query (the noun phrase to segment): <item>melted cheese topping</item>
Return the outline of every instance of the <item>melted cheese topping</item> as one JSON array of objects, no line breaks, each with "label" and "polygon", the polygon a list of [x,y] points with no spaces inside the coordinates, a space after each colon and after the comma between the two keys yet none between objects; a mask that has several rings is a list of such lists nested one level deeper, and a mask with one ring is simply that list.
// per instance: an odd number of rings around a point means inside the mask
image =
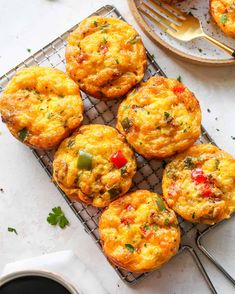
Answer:
[{"label": "melted cheese topping", "polygon": [[[206,144],[201,144],[192,147],[184,153],[175,157],[172,162],[167,165],[163,177],[163,191],[164,197],[170,207],[176,211],[181,216],[187,220],[193,222],[199,222],[207,224],[213,224],[224,219],[229,217],[235,210],[235,160],[228,154],[212,145]],[[199,170],[201,175],[195,180],[194,176]]]},{"label": "melted cheese topping", "polygon": [[[63,191],[70,197],[76,200],[99,207],[107,206],[111,201],[127,192],[132,184],[132,179],[136,170],[136,164],[133,152],[125,142],[124,137],[117,132],[114,128],[103,125],[89,125],[80,127],[79,131],[63,141],[55,155],[53,164],[54,170],[54,177]],[[87,170],[78,168],[78,159],[80,149],[92,155],[92,166],[91,170]],[[125,166],[125,170],[116,167],[110,160],[111,156],[118,151],[121,151],[127,162]]]},{"label": "melted cheese topping", "polygon": [[103,245],[103,250],[112,263],[129,271],[136,272],[143,272],[152,270],[160,267],[172,257],[178,250],[180,239],[180,232],[176,216],[172,210],[168,208],[157,194],[144,190],[139,190],[126,195],[111,203],[101,216],[99,224],[99,230],[101,241]]},{"label": "melted cheese topping", "polygon": [[147,62],[146,57],[145,49],[138,33],[129,25],[123,21],[111,18],[94,17],[90,17],[81,22],[79,26],[68,38],[68,44],[66,50],[66,68],[68,73],[79,85],[83,91],[97,98],[110,100],[121,97],[126,93],[143,78]]},{"label": "melted cheese topping", "polygon": [[56,69],[33,66],[19,71],[8,84],[0,100],[0,110],[3,120],[7,125],[12,134],[26,144],[35,148],[50,149],[59,144],[64,138],[68,136],[70,132],[79,126],[83,118],[83,106],[78,86],[64,73]]},{"label": "melted cheese topping", "polygon": [[[152,77],[146,82],[141,84],[139,88],[133,90],[121,104],[118,111],[118,116],[117,127],[120,132],[125,135],[128,142],[133,146],[136,151],[145,157],[149,158],[154,157],[167,157],[184,150],[191,146],[196,141],[200,134],[201,114],[199,103],[193,94],[180,83],[176,80],[159,77]],[[130,127],[125,131],[122,122],[128,119]]]},{"label": "melted cheese topping", "polygon": [[216,23],[225,34],[231,36],[231,37],[235,37],[235,4],[234,0],[210,0],[210,11],[213,18]]}]

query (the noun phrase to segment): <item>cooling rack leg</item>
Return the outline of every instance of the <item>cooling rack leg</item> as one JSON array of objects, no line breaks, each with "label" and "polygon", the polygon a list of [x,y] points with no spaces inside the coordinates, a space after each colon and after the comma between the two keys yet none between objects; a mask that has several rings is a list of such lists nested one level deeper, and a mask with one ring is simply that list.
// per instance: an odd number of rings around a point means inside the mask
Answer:
[{"label": "cooling rack leg", "polygon": [[197,265],[202,274],[206,281],[210,289],[213,294],[217,294],[217,292],[207,273],[198,256],[193,248],[189,246],[184,246],[183,245],[182,250],[188,250],[189,252],[193,257],[196,262]]},{"label": "cooling rack leg", "polygon": [[233,277],[222,267],[219,263],[205,248],[201,243],[201,238],[206,234],[212,230],[215,226],[211,227],[210,227],[200,234],[198,236],[196,240],[197,245],[200,251],[205,255],[206,255],[209,260],[224,274],[233,285],[235,285],[235,281]]}]

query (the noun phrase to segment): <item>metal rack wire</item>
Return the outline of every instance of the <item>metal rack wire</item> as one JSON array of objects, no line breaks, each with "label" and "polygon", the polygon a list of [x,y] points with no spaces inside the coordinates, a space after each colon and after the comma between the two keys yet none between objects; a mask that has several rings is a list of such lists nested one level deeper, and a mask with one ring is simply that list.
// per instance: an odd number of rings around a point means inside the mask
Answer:
[{"label": "metal rack wire", "polygon": [[[0,79],[0,93],[9,81],[19,69],[34,65],[49,66],[65,70],[64,52],[68,35],[79,25],[77,24],[43,48],[4,75]],[[138,169],[133,181],[132,190],[139,189],[147,189],[161,193],[161,182],[163,167],[162,161],[152,159],[147,160],[136,153]],[[85,115],[84,124],[93,123],[99,123],[114,126],[119,101],[103,102],[82,93],[85,111]],[[55,183],[61,194],[83,225],[86,231],[94,240],[101,250],[101,246],[98,234],[98,220],[102,210],[71,201]],[[31,150],[50,178],[52,177],[52,164],[54,151]],[[148,61],[148,65],[144,79],[148,78],[155,75],[166,76],[155,61],[154,56],[147,52]],[[114,268],[122,280],[130,284],[134,284],[148,275],[148,273],[140,274],[134,274],[115,267]],[[182,245],[180,252],[186,249],[192,254],[202,274],[206,280],[212,292],[217,293],[204,268],[192,247]],[[122,19],[121,15],[114,7],[107,5],[96,12],[92,15],[98,15]],[[181,230],[182,237],[187,235],[190,231],[199,229],[196,225],[185,221],[179,218],[179,222]],[[210,143],[215,144],[204,128],[202,128],[202,134],[199,140],[202,143]]]}]

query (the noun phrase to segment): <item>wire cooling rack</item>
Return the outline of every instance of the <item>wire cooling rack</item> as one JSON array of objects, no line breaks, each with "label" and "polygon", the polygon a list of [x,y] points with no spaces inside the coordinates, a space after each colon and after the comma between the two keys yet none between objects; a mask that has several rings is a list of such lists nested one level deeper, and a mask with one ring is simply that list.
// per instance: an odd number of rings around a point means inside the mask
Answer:
[{"label": "wire cooling rack", "polygon": [[[77,28],[77,24],[43,48],[4,75],[0,79],[0,94],[6,85],[15,74],[19,70],[26,67],[35,65],[46,66],[50,66],[65,71],[65,63],[64,56],[66,44],[66,40],[68,36],[73,30]],[[161,185],[162,173],[165,162],[152,159],[147,160],[136,153],[137,163],[137,172],[133,180],[132,190],[139,189],[146,189],[161,193]],[[85,112],[84,124],[94,123],[114,126],[115,124],[117,109],[120,101],[112,101],[106,102],[95,99],[83,93],[82,94]],[[98,232],[98,220],[102,210],[94,207],[84,205],[70,200],[66,196],[56,183],[54,183],[64,198],[84,227],[86,232],[93,238],[97,245],[101,248]],[[31,150],[50,178],[52,177],[52,164],[54,151]],[[114,267],[114,268],[123,281],[133,285],[145,277],[150,273],[136,274]],[[166,76],[156,62],[154,56],[147,52],[148,61],[148,65],[144,79],[145,80],[154,75]],[[217,293],[208,276],[195,251],[192,247],[186,246],[182,244],[180,251],[187,250],[191,253],[208,285],[212,292]],[[97,15],[116,18],[123,19],[119,12],[112,6],[106,5],[91,15]],[[179,218],[182,239],[188,236],[193,229],[196,231],[200,230],[199,226],[185,221]],[[199,140],[200,143],[210,143],[215,144],[204,128],[202,128],[202,134]]]}]

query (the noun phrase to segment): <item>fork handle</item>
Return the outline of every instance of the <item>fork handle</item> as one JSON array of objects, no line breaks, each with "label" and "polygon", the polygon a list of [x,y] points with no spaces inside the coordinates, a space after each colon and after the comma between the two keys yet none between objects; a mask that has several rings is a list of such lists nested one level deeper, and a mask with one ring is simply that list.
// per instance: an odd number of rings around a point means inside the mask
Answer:
[{"label": "fork handle", "polygon": [[222,49],[232,56],[233,57],[235,58],[235,50],[232,48],[228,46],[214,38],[206,34],[204,34],[203,37],[210,42],[218,47]]}]

